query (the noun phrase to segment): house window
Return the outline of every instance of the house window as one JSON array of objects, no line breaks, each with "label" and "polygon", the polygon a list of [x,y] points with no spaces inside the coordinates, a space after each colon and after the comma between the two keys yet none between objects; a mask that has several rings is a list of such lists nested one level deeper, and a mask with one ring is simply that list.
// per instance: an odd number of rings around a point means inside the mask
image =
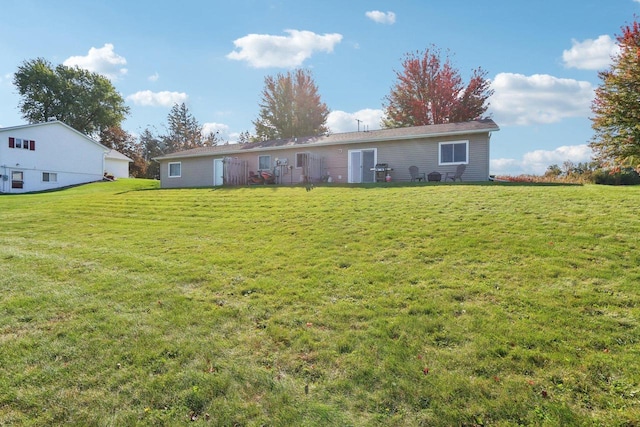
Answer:
[{"label": "house window", "polygon": [[42,181],[45,182],[57,182],[57,173],[43,172],[42,175]]},{"label": "house window", "polygon": [[439,165],[449,165],[468,164],[468,141],[454,141],[450,142],[441,142],[439,145]]},{"label": "house window", "polygon": [[35,142],[36,141],[23,139],[19,138],[10,137],[8,138],[9,148],[20,148],[32,151],[36,150],[35,149]]},{"label": "house window", "polygon": [[169,163],[168,167],[169,171],[168,176],[171,177],[181,177],[181,165],[180,161],[175,163]]},{"label": "house window", "polygon": [[295,167],[298,168],[302,168],[305,166],[307,158],[307,153],[296,153],[296,162]]},{"label": "house window", "polygon": [[24,184],[23,179],[23,172],[21,171],[12,171],[11,178],[12,176],[12,183],[11,188],[16,189],[22,189]]},{"label": "house window", "polygon": [[270,170],[271,168],[271,156],[269,155],[263,155],[258,157],[258,169],[261,170]]}]

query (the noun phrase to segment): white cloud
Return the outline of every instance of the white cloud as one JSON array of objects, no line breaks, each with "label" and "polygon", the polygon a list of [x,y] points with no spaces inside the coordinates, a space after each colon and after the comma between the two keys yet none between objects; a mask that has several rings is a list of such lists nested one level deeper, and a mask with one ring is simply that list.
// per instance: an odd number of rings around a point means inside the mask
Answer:
[{"label": "white cloud", "polygon": [[490,101],[490,110],[494,115],[497,121],[504,125],[521,125],[554,123],[570,117],[584,117],[590,115],[590,106],[594,96],[594,89],[590,82],[568,79],[563,79],[548,75],[539,74],[528,76],[510,73],[499,73],[490,84],[495,92]]},{"label": "white cloud", "polygon": [[592,151],[590,147],[584,143],[580,145],[566,146],[562,146],[552,150],[536,150],[525,153],[521,160],[504,158],[494,159],[490,161],[491,174],[500,175],[509,175],[513,176],[522,174],[543,175],[550,165],[556,164],[560,166],[566,161],[570,161],[574,163],[587,162],[592,159]]},{"label": "white cloud", "polygon": [[152,75],[151,74],[148,78],[147,77],[148,81],[155,82],[159,80],[159,75],[157,72]]},{"label": "white cloud", "polygon": [[128,70],[122,67],[127,63],[125,58],[115,53],[113,44],[107,43],[101,48],[97,48],[91,47],[86,56],[72,56],[64,61],[62,65],[69,66],[77,66],[84,69],[101,74],[110,79],[115,79],[126,74]]},{"label": "white cloud", "polygon": [[182,92],[168,92],[170,91],[153,92],[149,90],[144,91],[140,91],[126,97],[126,99],[137,105],[144,106],[161,106],[168,107],[186,102],[188,98],[187,94]]},{"label": "white cloud", "polygon": [[250,34],[235,40],[234,44],[237,49],[228,54],[227,58],[234,60],[247,61],[252,67],[259,68],[277,67],[288,68],[294,68],[299,66],[317,51],[332,52],[335,45],[341,42],[343,36],[337,33],[320,35],[309,31],[286,30],[287,36],[280,36],[261,34]]},{"label": "white cloud", "polygon": [[372,20],[377,23],[384,24],[389,24],[391,25],[395,23],[396,17],[395,13],[390,11],[385,13],[377,10],[372,11],[367,11],[365,14],[366,17]]},{"label": "white cloud", "polygon": [[212,133],[216,135],[219,141],[225,142],[230,140],[230,134],[229,129],[230,131],[229,125],[212,122],[204,123],[202,127],[202,135],[206,136]]},{"label": "white cloud", "polygon": [[588,70],[599,70],[607,68],[611,65],[611,57],[617,55],[619,51],[619,47],[613,39],[607,35],[601,35],[596,40],[588,39],[581,42],[572,39],[572,48],[568,50],[563,50],[563,60],[566,67]]},{"label": "white cloud", "polygon": [[[331,111],[327,118],[327,125],[332,133],[339,133],[357,131],[359,126],[359,130],[372,130],[379,129],[384,112],[378,109],[364,109],[353,113],[349,113],[342,111]],[[358,119],[361,122],[358,124]]]}]

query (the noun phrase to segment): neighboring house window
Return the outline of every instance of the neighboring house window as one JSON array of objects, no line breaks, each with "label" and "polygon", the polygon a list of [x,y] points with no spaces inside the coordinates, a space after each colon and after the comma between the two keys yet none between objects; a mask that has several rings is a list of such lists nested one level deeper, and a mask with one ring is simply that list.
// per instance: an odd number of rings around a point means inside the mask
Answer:
[{"label": "neighboring house window", "polygon": [[305,165],[307,157],[307,153],[296,153],[296,162],[295,167],[298,168],[303,168]]},{"label": "neighboring house window", "polygon": [[16,189],[22,189],[24,184],[23,179],[23,172],[21,171],[12,171],[12,183],[11,188]]},{"label": "neighboring house window", "polygon": [[271,168],[271,156],[269,155],[263,155],[258,157],[258,169],[261,170],[270,170]]},{"label": "neighboring house window", "polygon": [[33,151],[35,150],[35,141],[31,140],[24,140],[19,138],[9,137],[8,140],[9,144],[9,148],[21,148]]},{"label": "neighboring house window", "polygon": [[451,142],[441,142],[439,145],[439,165],[460,164],[468,164],[468,141],[455,141]]},{"label": "neighboring house window", "polygon": [[169,171],[168,176],[171,177],[181,177],[181,165],[180,161],[175,163],[169,163],[168,168],[169,166]]},{"label": "neighboring house window", "polygon": [[42,172],[42,181],[45,182],[57,182],[57,173]]}]

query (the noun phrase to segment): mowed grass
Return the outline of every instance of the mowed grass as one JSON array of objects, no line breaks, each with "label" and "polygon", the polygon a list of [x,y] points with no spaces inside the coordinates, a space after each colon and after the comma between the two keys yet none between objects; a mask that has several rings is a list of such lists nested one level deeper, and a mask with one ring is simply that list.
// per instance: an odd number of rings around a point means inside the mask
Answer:
[{"label": "mowed grass", "polygon": [[271,187],[159,190],[156,181],[122,180],[48,193],[0,197],[0,425],[204,425],[239,426],[640,425],[640,218],[640,187],[437,184],[318,187],[309,192],[300,187]]}]

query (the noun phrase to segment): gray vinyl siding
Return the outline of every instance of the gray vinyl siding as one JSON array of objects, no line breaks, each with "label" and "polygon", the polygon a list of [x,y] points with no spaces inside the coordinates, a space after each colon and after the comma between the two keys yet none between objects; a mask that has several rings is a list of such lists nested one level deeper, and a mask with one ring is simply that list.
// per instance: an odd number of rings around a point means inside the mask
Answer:
[{"label": "gray vinyl siding", "polygon": [[[161,182],[163,188],[200,187],[213,185],[213,159],[227,156],[247,161],[249,171],[258,172],[258,156],[271,155],[272,165],[276,158],[281,159],[286,158],[289,166],[294,168],[282,168],[281,184],[297,184],[301,182],[301,169],[295,167],[297,153],[310,152],[323,158],[325,170],[322,175],[329,174],[334,183],[348,183],[349,151],[354,150],[376,149],[376,163],[387,163],[393,170],[391,174],[392,181],[410,181],[409,166],[418,166],[420,173],[440,172],[443,180],[447,172],[455,173],[456,165],[438,165],[439,143],[453,141],[468,141],[468,164],[462,178],[465,182],[480,181],[487,181],[489,177],[489,132],[483,133],[460,134],[450,136],[418,137],[414,139],[407,139],[323,145],[302,145],[241,151],[234,150],[230,144],[228,154],[220,151],[214,154],[191,157],[161,159]],[[168,162],[181,162],[181,178],[168,178]]]},{"label": "gray vinyl siding", "polygon": [[[204,187],[213,185],[213,161],[214,157],[200,157],[196,158],[190,158],[178,159],[160,162],[160,171],[162,187],[168,188]],[[181,163],[181,177],[168,177],[168,167],[169,163]]]}]

